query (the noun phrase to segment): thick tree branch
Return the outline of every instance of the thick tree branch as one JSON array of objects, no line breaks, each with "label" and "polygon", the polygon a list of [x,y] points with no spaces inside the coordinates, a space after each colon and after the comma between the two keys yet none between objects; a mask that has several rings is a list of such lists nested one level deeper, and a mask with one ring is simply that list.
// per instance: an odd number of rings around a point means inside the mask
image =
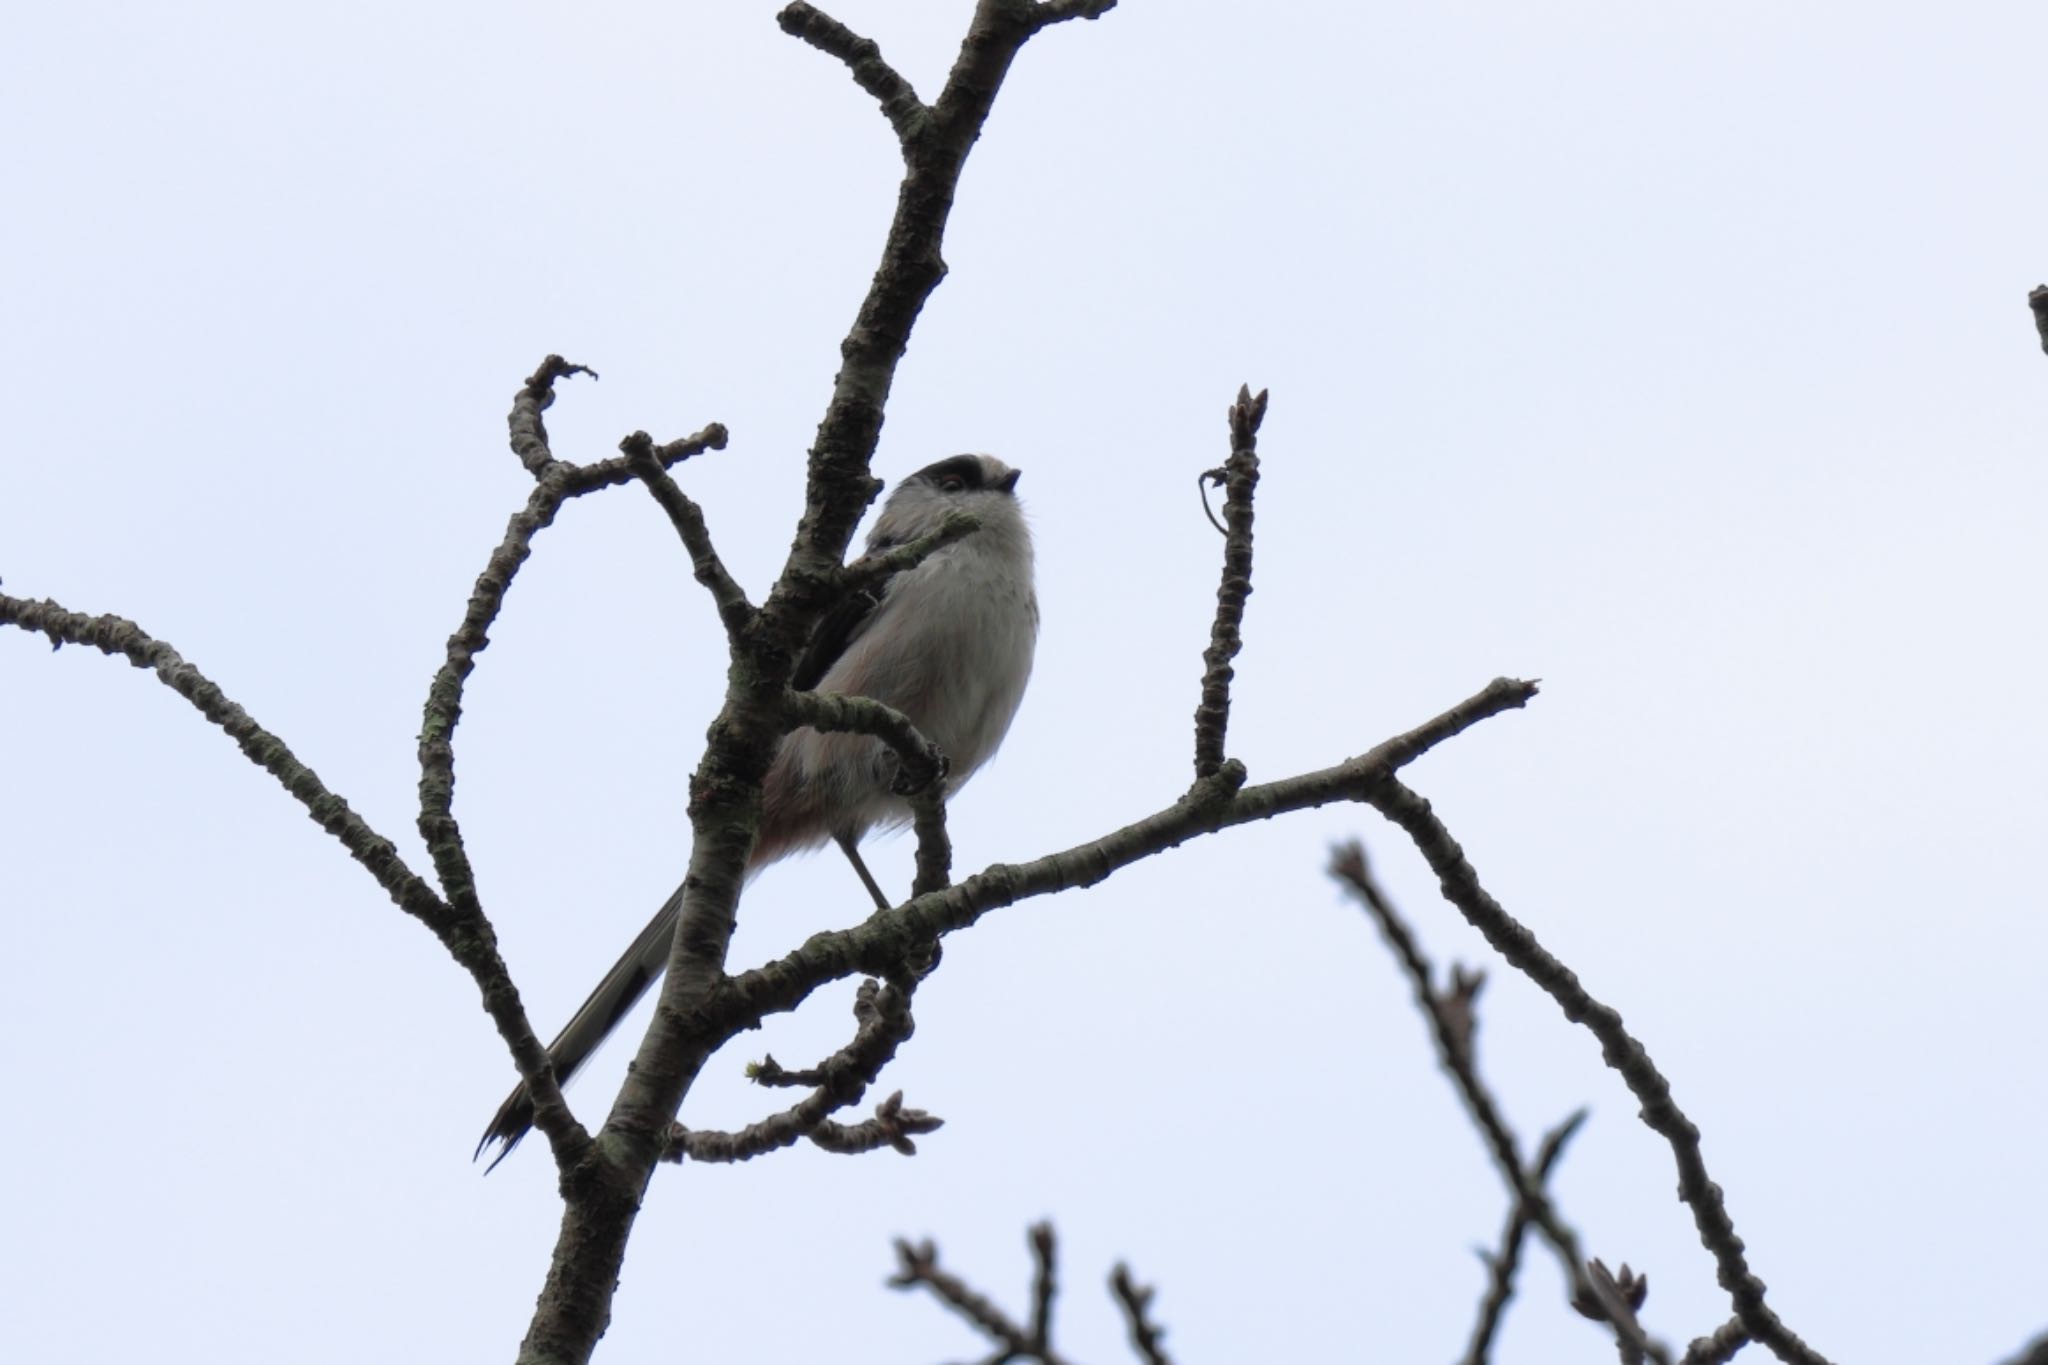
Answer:
[{"label": "thick tree branch", "polygon": [[1197,781],[1213,775],[1224,763],[1234,659],[1241,647],[1241,627],[1247,601],[1252,590],[1253,544],[1253,501],[1259,476],[1256,435],[1267,406],[1267,392],[1263,390],[1255,397],[1242,385],[1237,400],[1227,412],[1233,446],[1226,466],[1206,472],[1204,479],[1227,486],[1224,514],[1226,543],[1210,643],[1204,654],[1204,672],[1200,700],[1195,715],[1195,768]]},{"label": "thick tree branch", "polygon": [[274,777],[323,829],[336,838],[403,910],[425,924],[476,983],[486,1009],[511,1052],[522,1077],[541,1095],[553,1094],[542,1127],[558,1154],[577,1150],[590,1140],[563,1105],[543,1048],[534,1033],[488,925],[479,912],[448,904],[408,867],[391,842],[379,834],[293,754],[282,739],[268,731],[166,642],[152,638],[132,621],[108,615],[92,616],[71,612],[52,601],[33,602],[0,594],[0,623],[46,634],[54,645],[85,644],[149,670],[231,738],[250,760]]},{"label": "thick tree branch", "polygon": [[913,813],[913,831],[916,843],[915,870],[912,892],[913,898],[941,890],[950,884],[952,849],[947,829],[945,800],[941,791],[930,789],[910,797]]},{"label": "thick tree branch", "polygon": [[[1082,10],[1067,5],[1047,9],[1026,0],[980,0],[944,88],[904,152],[905,174],[878,268],[841,347],[841,362],[808,459],[805,509],[783,569],[758,612],[732,643],[725,701],[709,730],[703,759],[690,780],[691,853],[667,968],[650,1024],[588,1162],[564,1173],[565,1212],[550,1269],[520,1354],[523,1362],[585,1362],[604,1330],[640,1199],[683,1101],[710,1054],[727,1039],[712,1006],[731,991],[725,966],[744,869],[759,818],[762,783],[790,719],[785,700],[800,652],[821,616],[845,589],[845,554],[856,524],[881,487],[870,468],[894,376],[921,308],[946,271],[940,247],[963,167],[1015,55],[1038,28]],[[905,92],[874,67],[866,78],[900,106]],[[902,952],[872,974],[886,974],[904,959]],[[923,933],[898,935],[910,943],[931,937]]]},{"label": "thick tree branch", "polygon": [[981,522],[970,513],[954,512],[948,514],[935,530],[915,540],[867,554],[847,565],[840,573],[840,584],[845,592],[878,592],[891,577],[916,567],[937,551],[979,530]]},{"label": "thick tree branch", "polygon": [[2041,285],[2030,291],[2028,301],[2034,315],[2044,352],[2048,352],[2048,285]]},{"label": "thick tree branch", "polygon": [[783,700],[792,727],[806,727],[825,732],[858,733],[883,740],[894,752],[900,765],[894,786],[898,794],[907,796],[928,790],[945,777],[949,765],[942,750],[919,732],[909,718],[881,701],[862,696],[808,691],[788,691]]},{"label": "thick tree branch", "polygon": [[1730,1295],[1745,1328],[1755,1340],[1794,1365],[1826,1365],[1825,1358],[1801,1340],[1764,1302],[1765,1284],[1751,1272],[1719,1188],[1706,1173],[1697,1129],[1675,1104],[1669,1086],[1640,1043],[1627,1032],[1618,1013],[1590,996],[1574,975],[1486,892],[1463,852],[1423,799],[1391,775],[1367,788],[1364,798],[1407,832],[1436,873],[1445,895],[1504,957],[1556,1000],[1569,1020],[1584,1024],[1600,1041],[1607,1064],[1617,1070],[1642,1105],[1642,1120],[1667,1140],[1677,1160],[1680,1196],[1692,1210],[1702,1241],[1716,1261],[1719,1282]]}]

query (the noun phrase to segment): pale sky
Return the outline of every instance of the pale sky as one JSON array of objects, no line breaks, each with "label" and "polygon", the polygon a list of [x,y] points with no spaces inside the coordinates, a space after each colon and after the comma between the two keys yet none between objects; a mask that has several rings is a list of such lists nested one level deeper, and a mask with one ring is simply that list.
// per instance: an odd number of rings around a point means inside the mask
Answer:
[{"label": "pale sky", "polygon": [[[1183,788],[1220,546],[1194,499],[1238,383],[1270,387],[1255,577],[1230,742],[1259,782],[1351,756],[1506,674],[1545,680],[1533,706],[1477,727],[1410,770],[1500,899],[1623,1015],[1674,1084],[1777,1311],[1831,1360],[1994,1362],[2048,1326],[2043,817],[2048,372],[2024,300],[2048,272],[2040,65],[2048,14],[2039,4],[1125,4],[1041,35],[1017,62],[963,182],[938,290],[901,368],[875,468],[891,481],[947,453],[987,449],[1018,466],[1038,540],[1044,627],[1033,684],[1007,746],[952,811],[960,872],[1063,848],[1170,803]],[[503,442],[511,393],[550,350],[592,366],[548,416],[561,456],[600,459],[635,427],[665,439],[723,420],[733,444],[680,470],[740,581],[762,594],[789,544],[808,445],[897,187],[893,135],[841,66],[779,33],[771,4],[100,4],[12,5],[0,58],[0,368],[9,378],[0,555],[5,591],[132,617],[204,669],[427,871],[412,825],[420,702],[471,584],[530,482]],[[949,1120],[911,1159],[795,1150],[739,1167],[663,1169],[636,1232],[600,1361],[973,1360],[982,1344],[935,1304],[885,1290],[893,1236],[934,1237],[946,1264],[1020,1315],[1027,1305],[1026,1225],[1050,1216],[1064,1240],[1058,1344],[1090,1363],[1131,1359],[1103,1278],[1121,1257],[1150,1285],[1176,1361],[1447,1361],[1461,1352],[1508,1202],[1385,949],[1322,872],[1330,843],[1360,833],[1431,955],[1487,967],[1479,1061],[1526,1142],[1580,1104],[1593,1109],[1553,1188],[1591,1253],[1650,1273],[1647,1326],[1678,1349],[1729,1313],[1658,1140],[1594,1043],[1466,930],[1401,836],[1368,809],[1337,808],[1225,833],[1076,893],[1006,909],[954,940],[882,1085]],[[511,1357],[543,1276],[560,1206],[540,1143],[484,1179],[469,1152],[514,1074],[466,975],[226,739],[146,673],[13,631],[0,635],[0,860],[7,866],[0,1019],[13,1043],[0,1163],[0,1316],[22,1361],[494,1361]],[[652,500],[628,488],[574,505],[542,536],[467,693],[456,797],[489,911],[539,1031],[550,1035],[674,883],[687,857],[683,786],[723,683],[718,624]],[[744,1083],[750,1057],[806,1065],[847,1036],[850,983],[716,1057],[683,1113],[694,1127],[739,1127],[786,1101]],[[835,856],[763,875],[742,904],[735,969],[862,916],[866,898]],[[1535,1246],[1495,1358],[1510,1364],[1612,1359]],[[833,0],[928,97],[937,91],[971,5]],[[569,1097],[595,1123],[631,1050],[615,1043]],[[870,859],[907,887],[908,840]]]}]

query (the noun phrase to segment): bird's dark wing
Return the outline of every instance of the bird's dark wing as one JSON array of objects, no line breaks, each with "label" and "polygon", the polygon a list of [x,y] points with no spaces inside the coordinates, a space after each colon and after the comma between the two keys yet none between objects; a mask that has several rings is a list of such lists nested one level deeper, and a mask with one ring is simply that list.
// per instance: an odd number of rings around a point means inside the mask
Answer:
[{"label": "bird's dark wing", "polygon": [[792,689],[802,691],[812,690],[865,629],[881,600],[880,590],[862,590],[842,598],[818,623],[799,661],[791,682]]}]

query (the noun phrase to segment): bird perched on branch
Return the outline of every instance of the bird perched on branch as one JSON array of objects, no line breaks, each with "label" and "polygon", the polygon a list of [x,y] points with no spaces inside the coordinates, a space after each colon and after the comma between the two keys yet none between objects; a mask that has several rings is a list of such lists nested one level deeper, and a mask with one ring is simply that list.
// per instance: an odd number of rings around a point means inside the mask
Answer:
[{"label": "bird perched on branch", "polygon": [[[1030,534],[1014,492],[1020,473],[990,455],[964,454],[930,465],[897,484],[865,542],[869,555],[930,535],[955,513],[972,514],[980,527],[887,581],[878,593],[856,593],[820,620],[791,680],[793,689],[875,698],[904,714],[947,757],[946,793],[954,793],[995,753],[1016,713],[1030,673],[1038,624]],[[911,807],[895,789],[896,758],[883,741],[864,735],[799,729],[786,736],[764,780],[759,828],[747,867],[747,876],[792,853],[837,841],[879,905],[889,903],[860,860],[856,846],[868,831],[907,824]],[[566,1084],[665,969],[683,897],[678,887],[548,1048],[558,1078]],[[504,1143],[495,1167],[531,1127],[532,1106],[522,1082],[503,1103],[478,1146],[478,1155],[495,1140]]]}]

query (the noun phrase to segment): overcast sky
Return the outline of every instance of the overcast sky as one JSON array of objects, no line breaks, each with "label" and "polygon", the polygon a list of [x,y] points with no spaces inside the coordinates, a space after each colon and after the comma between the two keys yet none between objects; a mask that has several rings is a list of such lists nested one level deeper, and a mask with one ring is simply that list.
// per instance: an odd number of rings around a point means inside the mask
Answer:
[{"label": "overcast sky", "polygon": [[[1262,781],[1351,756],[1508,673],[1545,680],[1532,707],[1485,723],[1411,769],[1498,897],[1624,1016],[1674,1083],[1777,1310],[1832,1360],[1992,1362],[2048,1326],[2042,892],[2048,375],[2024,297],[2048,272],[2047,10],[2035,3],[1273,4],[1130,0],[1102,21],[1047,31],[1019,59],[965,176],[936,293],[900,372],[875,468],[891,481],[946,453],[987,449],[1019,466],[1041,553],[1039,667],[1008,746],[953,808],[959,870],[1041,855],[1160,808],[1182,791],[1220,543],[1196,506],[1195,474],[1227,453],[1224,407],[1241,380],[1269,388],[1255,579],[1230,744]],[[806,450],[896,193],[893,136],[841,66],[779,33],[771,4],[70,4],[12,7],[0,56],[0,369],[8,378],[0,557],[6,591],[132,617],[203,668],[413,858],[418,708],[475,575],[531,482],[503,444],[511,393],[551,350],[592,366],[549,414],[560,455],[594,460],[635,427],[665,439],[723,420],[732,447],[680,470],[741,582],[762,593],[790,543]],[[1554,1187],[1591,1253],[1650,1273],[1649,1327],[1678,1346],[1728,1315],[1660,1141],[1586,1035],[1467,931],[1396,830],[1344,807],[1204,839],[1085,892],[1006,909],[951,943],[884,1084],[949,1120],[914,1159],[792,1151],[738,1168],[663,1169],[637,1227],[603,1361],[971,1360],[978,1341],[933,1304],[883,1289],[894,1235],[936,1238],[946,1263],[1022,1313],[1028,1223],[1050,1216],[1065,1237],[1059,1344],[1091,1363],[1130,1358],[1102,1278],[1127,1257],[1185,1361],[1448,1361],[1461,1350],[1508,1203],[1386,951],[1322,872],[1330,843],[1360,833],[1432,955],[1487,967],[1479,1060],[1527,1142],[1580,1104],[1593,1110]],[[469,1153],[513,1072],[468,980],[270,780],[148,674],[12,631],[0,636],[0,1022],[11,1040],[0,1164],[0,1319],[22,1361],[504,1361],[523,1333],[559,1216],[546,1149],[530,1144],[486,1180]],[[467,694],[457,796],[487,906],[539,1030],[550,1034],[674,884],[687,856],[683,786],[723,683],[717,622],[652,500],[629,488],[573,505],[540,540]],[[683,1111],[692,1126],[739,1127],[779,1103],[742,1080],[749,1057],[807,1063],[847,1035],[850,983],[716,1058]],[[864,895],[835,857],[769,872],[742,905],[736,968],[863,915]],[[937,91],[970,7],[966,0],[834,0],[928,96]],[[1536,1249],[1497,1358],[1542,1364],[1613,1358]],[[614,1045],[569,1096],[600,1118],[630,1048]],[[872,859],[907,887],[908,841]]]}]

